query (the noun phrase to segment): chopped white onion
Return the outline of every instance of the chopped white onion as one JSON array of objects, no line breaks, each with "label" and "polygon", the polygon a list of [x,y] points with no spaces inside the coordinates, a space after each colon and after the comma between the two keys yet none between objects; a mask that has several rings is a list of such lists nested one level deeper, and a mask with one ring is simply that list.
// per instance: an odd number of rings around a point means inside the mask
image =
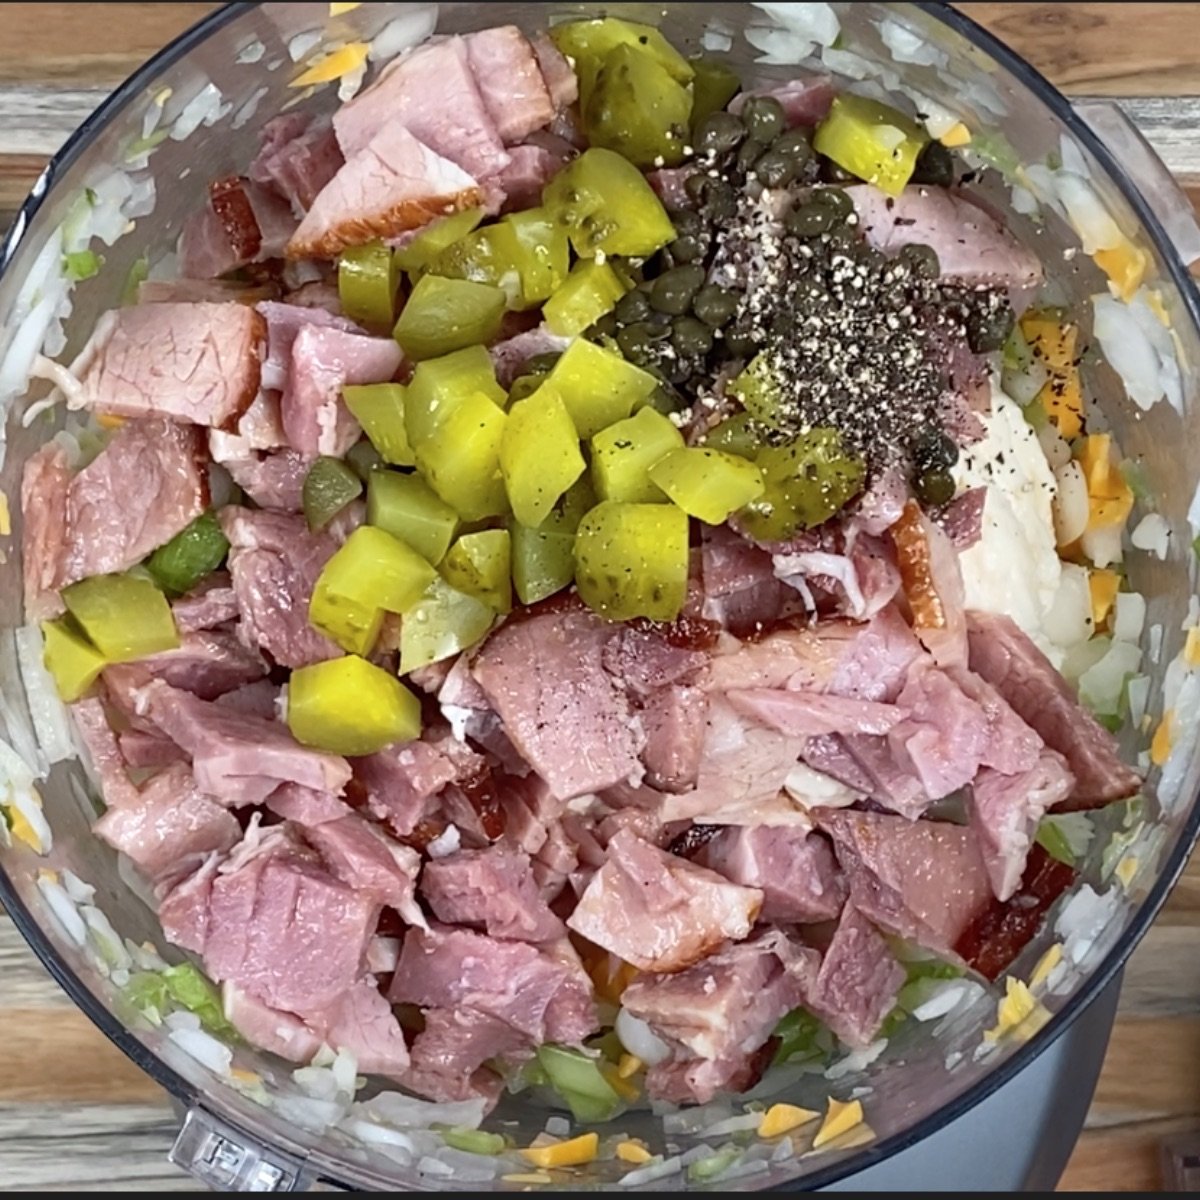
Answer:
[{"label": "chopped white onion", "polygon": [[695,1134],[709,1127],[719,1121],[726,1120],[734,1114],[731,1106],[726,1100],[717,1100],[706,1104],[664,1113],[662,1119],[663,1131],[665,1135]]},{"label": "chopped white onion", "polygon": [[1125,906],[1121,892],[1115,888],[1099,895],[1090,884],[1085,883],[1068,901],[1057,918],[1054,928],[1062,939],[1064,957],[1075,965],[1081,965],[1097,946],[1103,946],[1117,935],[1115,916]]},{"label": "chopped white onion", "polygon": [[564,1138],[568,1137],[571,1131],[571,1123],[567,1118],[556,1115],[547,1119],[544,1128],[547,1135],[558,1138]]},{"label": "chopped white onion", "polygon": [[726,1118],[718,1121],[700,1131],[699,1136],[706,1138],[725,1136],[757,1129],[762,1119],[762,1114],[757,1112],[751,1112]]},{"label": "chopped white onion", "polygon": [[754,6],[776,21],[779,25],[824,47],[832,46],[839,36],[840,24],[833,7],[827,3],[781,3],[759,2],[755,1]]},{"label": "chopped white onion", "polygon": [[52,872],[43,871],[38,873],[37,886],[42,894],[50,911],[62,929],[75,944],[81,947],[85,945],[87,940],[87,927],[75,904],[62,886],[54,877]]},{"label": "chopped white onion", "polygon": [[1070,460],[1055,471],[1057,489],[1052,501],[1052,508],[1056,540],[1058,547],[1069,545],[1083,535],[1089,521],[1090,507],[1086,481],[1082,468],[1076,460]]},{"label": "chopped white onion", "polygon": [[342,103],[347,103],[357,95],[365,79],[367,70],[367,64],[365,59],[359,66],[347,72],[340,78],[337,93],[338,100]]},{"label": "chopped white onion", "polygon": [[681,1156],[676,1155],[656,1163],[652,1162],[627,1173],[619,1181],[620,1186],[625,1188],[638,1187],[673,1175],[681,1171],[683,1166]]},{"label": "chopped white onion", "polygon": [[1056,471],[1066,466],[1071,460],[1071,450],[1069,445],[1052,424],[1046,423],[1037,430],[1037,439],[1052,470]]},{"label": "chopped white onion", "polygon": [[451,822],[443,832],[429,842],[426,848],[430,858],[435,859],[445,857],[458,851],[461,845],[461,836],[457,826]]},{"label": "chopped white onion", "polygon": [[23,685],[37,741],[47,764],[51,765],[76,758],[76,749],[66,708],[43,661],[43,641],[40,629],[33,623],[14,630],[15,646]]},{"label": "chopped white onion", "polygon": [[826,1069],[824,1075],[826,1079],[833,1081],[862,1070],[878,1059],[884,1052],[888,1044],[888,1038],[880,1038],[865,1047],[852,1051]]},{"label": "chopped white onion", "polygon": [[1164,634],[1164,626],[1160,623],[1154,623],[1149,630],[1149,654],[1151,662],[1156,664],[1160,661]]},{"label": "chopped white onion", "polygon": [[710,53],[726,53],[733,47],[733,39],[730,34],[713,26],[711,22],[701,37],[701,46]]},{"label": "chopped white onion", "polygon": [[396,1092],[383,1092],[356,1106],[354,1111],[382,1123],[404,1128],[428,1128],[440,1124],[476,1129],[482,1122],[486,1106],[484,1099],[438,1103],[422,1100]]},{"label": "chopped white onion", "polygon": [[287,48],[290,59],[294,62],[299,62],[305,55],[322,41],[323,34],[321,30],[317,29],[302,32],[292,37],[288,43]]},{"label": "chopped white onion", "polygon": [[1109,364],[1121,378],[1131,399],[1143,409],[1148,409],[1164,396],[1159,356],[1148,334],[1132,316],[1130,306],[1106,293],[1092,297],[1094,316],[1093,332]]},{"label": "chopped white onion", "polygon": [[1010,189],[1011,205],[1014,211],[1020,214],[1035,217],[1040,213],[1040,205],[1038,200],[1030,190],[1019,184],[1012,184]]},{"label": "chopped white onion", "polygon": [[1141,664],[1141,648],[1134,644],[1113,640],[1104,656],[1079,676],[1078,684],[1080,701],[1095,713],[1112,716],[1119,714],[1120,700],[1127,676],[1138,672]]},{"label": "chopped white onion", "polygon": [[651,1066],[657,1065],[670,1057],[671,1051],[667,1043],[657,1036],[647,1023],[624,1008],[620,1008],[615,1023],[615,1031],[620,1042],[629,1053]]},{"label": "chopped white onion", "polygon": [[268,93],[270,88],[266,85],[262,85],[254,91],[238,109],[231,123],[231,128],[235,130],[242,128],[253,118],[261,101]]},{"label": "chopped white onion", "polygon": [[1152,553],[1160,560],[1165,560],[1169,551],[1170,539],[1170,526],[1164,517],[1157,513],[1150,513],[1143,517],[1131,534],[1131,543],[1135,548]]},{"label": "chopped white onion", "polygon": [[422,1157],[417,1164],[418,1173],[443,1178],[453,1178],[458,1184],[485,1183],[494,1180],[501,1168],[500,1160],[491,1156],[476,1154],[446,1146],[438,1149],[435,1153]]},{"label": "chopped white onion", "polygon": [[384,27],[371,42],[368,58],[372,61],[389,60],[404,51],[426,40],[435,30],[438,17],[438,6],[434,4],[405,5],[405,11]]},{"label": "chopped white onion", "polygon": [[284,1119],[290,1121],[311,1132],[322,1133],[343,1119],[346,1112],[346,1106],[338,1101],[319,1099],[306,1096],[277,1094],[272,1097],[271,1106]]},{"label": "chopped white onion", "polygon": [[90,904],[95,898],[95,888],[82,880],[73,872],[68,869],[63,869],[60,873],[60,880],[64,889],[75,904]]},{"label": "chopped white onion", "polygon": [[1122,543],[1122,527],[1118,524],[1090,527],[1081,538],[1080,545],[1085,556],[1098,568],[1104,568],[1121,561],[1123,556]]},{"label": "chopped white onion", "polygon": [[1148,709],[1150,686],[1150,679],[1148,675],[1136,675],[1127,682],[1127,693],[1131,723],[1135,729],[1140,728],[1141,724]]},{"label": "chopped white onion", "polygon": [[1200,673],[1187,671],[1172,705],[1171,749],[1159,780],[1157,791],[1158,800],[1165,813],[1173,813],[1182,799],[1194,795],[1194,787],[1185,787],[1189,780],[1196,754],[1197,740],[1200,736]]},{"label": "chopped white onion", "polygon": [[259,62],[265,54],[265,45],[257,39],[250,42],[238,52],[234,60],[239,64],[253,64]]},{"label": "chopped white onion", "polygon": [[1139,643],[1144,627],[1147,608],[1145,597],[1139,592],[1121,592],[1116,596],[1114,604],[1113,631],[1114,640]]},{"label": "chopped white onion", "polygon": [[810,39],[789,29],[771,29],[759,27],[750,27],[745,30],[744,36],[751,45],[762,52],[757,59],[758,62],[771,65],[797,65],[809,56],[815,47],[815,43]]},{"label": "chopped white onion", "polygon": [[937,65],[944,66],[948,61],[946,54],[915,31],[910,29],[891,17],[887,17],[879,22],[879,30],[882,41],[897,62],[929,66]]},{"label": "chopped white onion", "polygon": [[134,964],[121,938],[104,912],[92,904],[85,904],[80,911],[100,955],[107,966],[112,971],[127,970]]},{"label": "chopped white onion", "polygon": [[1052,603],[1042,617],[1042,632],[1054,645],[1068,652],[1091,637],[1093,632],[1091,597],[1087,569],[1079,565],[1064,562],[1060,568],[1059,583]]}]

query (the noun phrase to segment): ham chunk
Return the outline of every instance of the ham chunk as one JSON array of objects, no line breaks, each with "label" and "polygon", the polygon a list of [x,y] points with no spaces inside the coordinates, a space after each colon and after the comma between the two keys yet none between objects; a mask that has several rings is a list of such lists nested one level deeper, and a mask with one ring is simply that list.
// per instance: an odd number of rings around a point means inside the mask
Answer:
[{"label": "ham chunk", "polygon": [[223,1014],[245,1040],[251,1045],[294,1063],[308,1063],[321,1047],[323,1038],[300,1017],[272,1008],[256,999],[230,982],[225,982],[221,988]]},{"label": "ham chunk", "polygon": [[93,776],[98,780],[104,801],[110,807],[137,807],[140,794],[131,781],[126,769],[127,765],[103,705],[99,699],[93,696],[78,700],[70,706],[78,734],[91,763]]},{"label": "ham chunk", "polygon": [[1057,805],[1058,812],[1094,808],[1135,794],[1142,784],[1138,773],[1120,760],[1116,740],[1077,702],[1065,680],[1022,630],[1006,616],[973,612],[968,617],[970,668],[993,686],[1018,715],[1039,734],[1048,747],[1062,755],[1076,782],[1069,796]]},{"label": "ham chunk", "polygon": [[[242,438],[228,439],[226,435],[214,434],[209,438],[213,458],[227,470],[234,481],[258,507],[286,513],[300,513],[303,506],[303,484],[313,461],[292,449],[276,453],[260,455],[240,445]],[[228,441],[235,443],[232,457]]]},{"label": "ham chunk", "polygon": [[572,930],[642,970],[668,973],[681,970],[716,950],[723,942],[740,940],[748,934],[762,906],[763,894],[759,889],[735,885],[713,872],[676,857],[623,830],[609,841],[607,862],[594,874],[567,923]]},{"label": "ham chunk", "polygon": [[551,912],[539,893],[527,854],[494,846],[484,850],[463,850],[429,862],[422,873],[421,891],[438,919],[444,923],[481,927],[492,937],[538,943],[563,937],[566,932],[561,920]]},{"label": "ham chunk", "polygon": [[220,511],[220,523],[231,546],[228,563],[241,614],[240,635],[249,643],[261,647],[279,665],[294,668],[340,656],[341,649],[314,629],[308,619],[309,602],[318,576],[337,546],[327,532],[311,533],[302,517],[229,506]]},{"label": "ham chunk", "polygon": [[705,844],[692,861],[715,871],[736,884],[761,890],[763,898],[760,920],[787,923],[813,923],[836,918],[849,895],[847,881],[838,866],[828,841],[819,835],[797,827],[733,826],[721,830]]},{"label": "ham chunk", "polygon": [[262,803],[281,783],[295,783],[320,791],[339,794],[350,778],[350,769],[345,759],[297,744],[285,725],[231,710],[154,681],[145,688],[148,717],[191,756],[198,786],[213,797],[233,806]]},{"label": "ham chunk", "polygon": [[555,106],[532,46],[516,26],[508,25],[483,30],[467,35],[465,39],[469,65],[487,113],[503,142],[509,145],[519,142],[530,133],[549,124],[555,113]]},{"label": "ham chunk", "polygon": [[532,38],[532,46],[555,110],[560,111],[575,103],[578,98],[578,80],[570,63],[545,32],[539,32]]},{"label": "ham chunk", "polygon": [[755,1080],[745,1078],[753,1053],[767,1042],[779,1020],[803,1001],[817,973],[817,952],[797,942],[775,928],[724,949],[678,973],[639,976],[621,995],[624,1009],[645,1022],[673,1048],[672,1058],[649,1069],[646,1088],[652,1098],[684,1103],[706,1103],[723,1090],[740,1090]]},{"label": "ham chunk", "polygon": [[488,1062],[530,1052],[526,1036],[501,1019],[471,1010],[429,1009],[424,1014],[424,1027],[412,1043],[410,1068],[402,1081],[410,1090],[436,1101],[459,1101],[484,1097],[492,1106],[504,1087],[501,1078],[485,1066]]},{"label": "ham chunk", "polygon": [[52,440],[34,452],[25,462],[21,484],[23,588],[25,616],[29,621],[52,616],[62,608],[57,592],[60,571],[67,547],[68,535],[65,518],[71,475],[67,451]]},{"label": "ham chunk", "polygon": [[697,782],[703,757],[708,700],[702,689],[688,686],[674,686],[661,689],[646,700],[639,713],[647,741],[641,755],[648,783],[661,791],[678,793],[689,791]]},{"label": "ham chunk", "polygon": [[365,790],[370,811],[397,834],[403,836],[409,835],[421,819],[428,799],[460,778],[460,765],[426,739],[398,745],[355,760],[354,770],[357,783]]},{"label": "ham chunk", "polygon": [[874,734],[885,734],[903,719],[904,712],[899,706],[811,692],[780,689],[743,689],[726,692],[728,701],[739,712],[790,737],[805,737],[840,732]]},{"label": "ham chunk", "polygon": [[495,178],[495,185],[505,195],[502,212],[520,211],[539,206],[543,189],[567,163],[571,157],[539,142],[510,147],[509,162]]},{"label": "ham chunk", "polygon": [[233,633],[217,630],[202,630],[194,633],[183,633],[177,648],[139,660],[135,668],[206,700],[212,700],[225,693],[263,678],[267,673],[266,663],[257,651],[244,646]]},{"label": "ham chunk", "polygon": [[172,603],[172,614],[177,628],[181,635],[215,628],[237,619],[239,612],[236,596],[227,573],[215,573],[195,589]]},{"label": "ham chunk", "polygon": [[484,195],[473,177],[409,132],[401,123],[385,125],[364,147],[349,156],[348,161],[317,197],[286,249],[290,258],[332,258],[345,248],[380,238],[394,238],[411,229],[417,229],[440,216],[480,204]]},{"label": "ham chunk", "polygon": [[152,880],[166,874],[185,873],[198,864],[195,860],[214,852],[223,853],[237,844],[241,837],[241,829],[235,817],[225,808],[199,790],[189,768],[181,764],[175,764],[158,773],[143,786],[132,801],[119,802],[105,812],[93,827],[96,834],[130,859]]},{"label": "ham chunk", "polygon": [[298,214],[308,211],[316,197],[342,166],[344,159],[331,123],[327,118],[314,118],[310,115],[293,111],[274,118],[263,125],[261,148],[248,169],[250,179],[269,187],[289,202],[293,211]]},{"label": "ham chunk", "polygon": [[725,526],[705,527],[702,535],[701,560],[704,599],[701,612],[705,618],[716,621],[735,636],[743,637],[761,630],[764,625],[772,624],[782,615],[788,590],[774,572],[771,555]]},{"label": "ham chunk", "polygon": [[251,180],[232,176],[214,181],[210,186],[207,204],[184,221],[178,246],[179,269],[182,277],[199,280],[213,279],[250,264],[279,256],[298,223],[289,203],[275,192]]},{"label": "ham chunk", "polygon": [[[394,1003],[410,1003],[425,1007],[481,1014],[505,1023],[535,1045],[547,1041],[578,1042],[596,1028],[595,1017],[590,1004],[590,982],[576,959],[572,962],[524,942],[497,940],[472,931],[435,924],[429,929],[412,928],[407,932],[388,998]],[[563,992],[583,998],[587,1020],[558,1021],[553,1001]]]},{"label": "ham chunk", "polygon": [[282,819],[311,830],[320,825],[336,821],[352,814],[352,809],[341,799],[331,793],[309,788],[293,783],[279,785],[265,800],[267,809]]},{"label": "ham chunk", "polygon": [[97,324],[86,372],[82,376],[83,406],[108,414],[129,417],[159,416],[219,429],[232,429],[258,393],[265,322],[255,310],[239,303],[164,303],[121,308],[105,314]]}]

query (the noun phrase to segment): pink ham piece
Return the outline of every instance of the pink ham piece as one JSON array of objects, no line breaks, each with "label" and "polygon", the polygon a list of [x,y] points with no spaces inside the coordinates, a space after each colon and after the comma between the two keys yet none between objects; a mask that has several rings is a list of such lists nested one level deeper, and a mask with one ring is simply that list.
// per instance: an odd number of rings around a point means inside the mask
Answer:
[{"label": "pink ham piece", "polygon": [[261,132],[262,146],[247,171],[251,179],[272,189],[289,202],[297,216],[307,211],[319,193],[334,176],[345,161],[328,118],[314,118],[308,114],[290,111],[265,123]]},{"label": "pink ham piece", "polygon": [[543,189],[568,162],[569,157],[539,142],[513,146],[509,150],[509,162],[495,178],[495,184],[504,194],[503,212],[519,211],[539,206]]},{"label": "pink ham piece", "polygon": [[771,555],[724,526],[703,529],[701,555],[703,595],[702,617],[716,621],[735,636],[748,636],[775,622],[783,612],[788,589],[775,575]]},{"label": "pink ham piece", "polygon": [[110,807],[136,807],[139,801],[138,790],[131,781],[115,734],[100,700],[93,696],[79,700],[70,706],[74,721],[106,805]]},{"label": "pink ham piece", "polygon": [[272,190],[250,180],[234,176],[214,181],[210,186],[207,204],[184,222],[178,245],[179,271],[186,278],[204,280],[216,278],[254,262],[280,257],[298,222],[289,203]]},{"label": "pink ham piece", "polygon": [[261,456],[240,446],[234,447],[234,457],[226,441],[240,443],[242,438],[228,439],[228,435],[213,433],[209,438],[213,459],[226,469],[234,481],[258,507],[286,513],[300,513],[303,506],[303,485],[313,460],[291,449]]},{"label": "pink ham piece", "polygon": [[1024,288],[1036,286],[1043,278],[1042,260],[995,220],[966,197],[939,187],[909,186],[895,199],[868,185],[853,185],[846,189],[858,214],[860,226],[871,246],[890,254],[909,244],[925,244],[937,253],[942,277],[967,283]]},{"label": "pink ham piece", "polygon": [[325,564],[336,549],[336,542],[326,533],[310,533],[303,517],[229,506],[219,511],[220,524],[231,545],[228,564],[241,613],[240,635],[248,644],[260,646],[279,665],[293,668],[340,656],[341,649],[314,629],[307,620],[313,587]]},{"label": "pink ham piece", "polygon": [[131,769],[158,769],[177,763],[187,763],[187,756],[182,750],[167,738],[138,730],[131,729],[117,735],[118,746],[125,763]]},{"label": "pink ham piece", "polygon": [[647,741],[641,755],[649,785],[662,791],[676,793],[687,792],[697,784],[702,762],[708,710],[708,698],[700,688],[689,686],[671,686],[660,689],[645,700],[639,714]]},{"label": "pink ham piece", "polygon": [[[257,650],[249,649],[240,642],[234,633],[217,630],[203,630],[181,635],[180,644],[177,648],[141,659],[137,663],[135,669],[206,700],[212,700],[223,694],[260,679],[267,675],[267,665]],[[120,669],[112,666],[109,671]]]},{"label": "pink ham piece", "polygon": [[516,334],[493,345],[489,350],[499,383],[506,389],[522,374],[529,360],[543,354],[560,353],[569,345],[570,340],[551,333],[545,326],[540,325],[535,328]]},{"label": "pink ham piece", "polygon": [[410,1052],[411,1064],[402,1082],[410,1090],[436,1101],[460,1101],[483,1097],[491,1108],[503,1090],[503,1080],[484,1064],[517,1056],[527,1057],[531,1049],[527,1037],[501,1019],[472,1010],[432,1008],[424,1012],[424,1028],[414,1039]]},{"label": "pink ham piece", "polygon": [[297,744],[285,725],[228,709],[154,681],[144,689],[148,717],[190,755],[198,786],[213,797],[233,806],[262,803],[280,784],[295,783],[315,790],[339,794],[350,779],[350,769],[345,759]]},{"label": "pink ham piece", "polygon": [[279,785],[266,799],[265,804],[269,811],[282,819],[311,831],[323,824],[337,821],[352,815],[352,810],[346,802],[333,794],[292,783]]},{"label": "pink ham piece", "polygon": [[245,1040],[251,1045],[294,1063],[308,1063],[321,1047],[323,1038],[301,1019],[293,1014],[274,1009],[251,996],[230,982],[225,982],[221,988],[223,1014]]},{"label": "pink ham piece", "polygon": [[904,712],[900,706],[804,691],[780,689],[745,689],[726,692],[726,698],[738,712],[791,737],[805,737],[838,732],[870,734],[885,734],[903,720]]},{"label": "pink ham piece", "polygon": [[63,609],[57,593],[60,573],[68,542],[66,512],[71,476],[68,453],[58,442],[50,441],[38,449],[25,461],[21,483],[23,596],[26,620],[34,620],[52,616]]},{"label": "pink ham piece", "polygon": [[967,657],[966,624],[964,609],[964,587],[957,553],[946,534],[924,514],[915,501],[909,500],[892,530],[903,589],[912,612],[913,628],[921,642],[942,667],[965,665]]},{"label": "pink ham piece", "polygon": [[107,810],[93,826],[94,832],[110,845],[123,853],[151,879],[186,873],[198,865],[197,859],[214,852],[225,853],[241,840],[241,829],[235,817],[225,808],[199,790],[189,768],[177,763],[155,775],[138,792],[135,799],[119,801]]},{"label": "pink ham piece", "polygon": [[666,853],[624,829],[609,841],[607,862],[595,873],[567,922],[572,930],[642,970],[668,973],[681,970],[716,950],[724,942],[746,938],[761,908],[764,896],[759,889],[736,886],[718,874]]},{"label": "pink ham piece", "polygon": [[1077,702],[1065,680],[1021,629],[1006,616],[972,612],[968,618],[971,669],[994,687],[1017,714],[1039,734],[1049,748],[1062,754],[1076,782],[1071,794],[1057,805],[1057,812],[1096,808],[1137,793],[1141,785],[1141,776],[1120,760],[1116,740]]},{"label": "pink ham piece", "polygon": [[767,922],[808,923],[836,919],[847,898],[848,887],[826,838],[798,827],[732,826],[719,831],[694,857],[693,861],[742,886],[760,889],[764,898],[760,919]]},{"label": "pink ham piece", "polygon": [[547,34],[540,31],[533,36],[532,46],[555,110],[560,111],[574,104],[578,97],[578,78],[566,57],[561,53]]},{"label": "pink ham piece", "polygon": [[471,33],[465,37],[468,62],[488,116],[505,145],[517,144],[530,133],[547,125],[554,117],[556,106],[553,102],[533,48],[517,27],[508,25]]},{"label": "pink ham piece", "polygon": [[421,891],[439,921],[447,924],[480,926],[492,937],[538,943],[564,937],[566,932],[561,920],[552,913],[538,892],[528,855],[498,846],[483,850],[463,850],[429,862],[422,873]]},{"label": "pink ham piece", "polygon": [[102,315],[83,358],[88,363],[82,377],[82,406],[111,415],[130,417],[160,416],[219,429],[232,429],[258,393],[265,326],[261,315],[243,304],[231,303],[164,303],[120,308]]},{"label": "pink ham piece", "polygon": [[803,1001],[817,973],[818,953],[772,928],[748,940],[729,946],[676,974],[640,975],[622,994],[622,1008],[650,1025],[653,1031],[673,1048],[673,1057],[647,1071],[647,1091],[652,1098],[684,1103],[708,1103],[717,1093],[755,1082],[744,1078],[752,1055],[769,1039],[778,1021]]},{"label": "pink ham piece", "polygon": [[273,392],[283,392],[288,386],[293,363],[293,347],[300,332],[311,327],[326,328],[365,336],[365,332],[353,322],[343,316],[330,313],[323,309],[276,301],[263,301],[255,307],[265,319],[267,332],[266,353],[262,366],[262,387]]},{"label": "pink ham piece", "polygon": [[236,619],[239,614],[236,595],[232,587],[230,577],[224,572],[216,572],[192,591],[172,603],[172,614],[177,628],[181,635],[216,628]]},{"label": "pink ham piece", "polygon": [[260,717],[269,720],[274,720],[281,716],[280,699],[282,688],[265,678],[243,686],[218,697],[215,703],[230,710]]}]

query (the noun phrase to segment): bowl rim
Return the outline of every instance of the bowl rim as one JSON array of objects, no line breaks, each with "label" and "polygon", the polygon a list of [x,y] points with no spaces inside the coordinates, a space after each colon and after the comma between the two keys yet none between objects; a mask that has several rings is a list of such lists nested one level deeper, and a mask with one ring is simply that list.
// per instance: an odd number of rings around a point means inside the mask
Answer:
[{"label": "bowl rim", "polygon": [[[862,1148],[857,1154],[808,1173],[796,1181],[813,1191],[875,1166],[940,1131],[1002,1088],[1051,1046],[1111,983],[1148,929],[1183,870],[1200,835],[1200,791],[1194,795],[1171,854],[1119,938],[1066,1005],[1036,1035],[960,1094],[907,1129]],[[1075,110],[1069,100],[1039,70],[947,0],[908,0],[908,5],[952,29],[992,58],[1038,98],[1103,168],[1154,243],[1199,335],[1200,331],[1200,286],[1189,274],[1152,207],[1107,146]],[[255,0],[232,0],[196,22],[139,66],[80,124],[50,158],[15,216],[0,246],[0,280],[7,272],[33,221],[57,181],[99,134],[159,75],[227,25],[262,6]],[[111,1042],[182,1105],[212,1107],[252,1143],[264,1142],[222,1103],[213,1106],[211,1099],[155,1054],[94,995],[33,917],[4,868],[0,865],[0,901],[24,940],[74,1003]]]}]

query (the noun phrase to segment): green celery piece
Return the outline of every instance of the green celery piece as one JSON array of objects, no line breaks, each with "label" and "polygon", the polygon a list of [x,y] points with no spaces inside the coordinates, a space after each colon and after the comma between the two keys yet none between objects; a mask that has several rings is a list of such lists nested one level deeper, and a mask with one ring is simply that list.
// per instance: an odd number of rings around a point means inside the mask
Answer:
[{"label": "green celery piece", "polygon": [[223,1037],[237,1036],[235,1029],[225,1017],[220,995],[215,985],[191,962],[169,967],[161,973],[168,992],[177,1005],[195,1014],[209,1032]]},{"label": "green celery piece", "polygon": [[487,1156],[494,1156],[502,1153],[506,1146],[505,1138],[501,1134],[490,1133],[483,1130],[458,1127],[452,1127],[440,1130],[443,1141],[447,1146],[468,1153]]},{"label": "green celery piece", "polygon": [[160,1025],[163,1019],[172,1009],[173,998],[167,982],[162,973],[155,971],[134,972],[121,992],[122,998],[137,1011],[154,1025]]}]

